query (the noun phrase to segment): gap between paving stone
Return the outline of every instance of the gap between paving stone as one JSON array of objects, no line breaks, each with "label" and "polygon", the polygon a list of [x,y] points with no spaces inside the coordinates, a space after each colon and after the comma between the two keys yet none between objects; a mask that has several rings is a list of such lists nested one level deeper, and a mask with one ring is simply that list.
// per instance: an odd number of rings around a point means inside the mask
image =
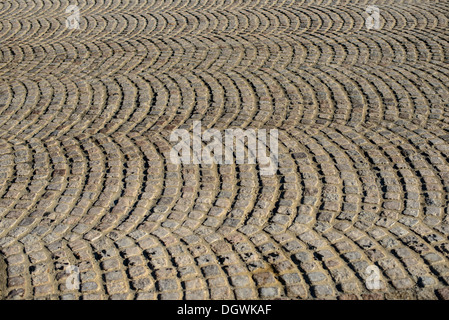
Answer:
[{"label": "gap between paving stone", "polygon": [[6,297],[6,286],[7,274],[6,263],[3,255],[0,252],[0,300],[4,300]]}]

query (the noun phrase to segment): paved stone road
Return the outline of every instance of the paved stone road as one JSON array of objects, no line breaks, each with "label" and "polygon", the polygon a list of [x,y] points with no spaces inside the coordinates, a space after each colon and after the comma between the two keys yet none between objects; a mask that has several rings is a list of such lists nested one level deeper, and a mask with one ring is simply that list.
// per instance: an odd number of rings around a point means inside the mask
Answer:
[{"label": "paved stone road", "polygon": [[[5,299],[323,299],[394,299],[449,299],[449,1],[225,0],[5,0],[0,2],[0,250],[0,296]],[[256,165],[173,165],[169,160],[171,131],[177,128],[191,129],[197,119],[206,128],[279,128],[279,168],[275,176],[263,176]],[[368,266],[379,268],[382,289],[368,290]],[[366,27],[368,5],[379,7],[380,29]],[[68,5],[79,5],[79,30],[66,25]],[[76,287],[76,271],[80,270],[80,287]]]}]

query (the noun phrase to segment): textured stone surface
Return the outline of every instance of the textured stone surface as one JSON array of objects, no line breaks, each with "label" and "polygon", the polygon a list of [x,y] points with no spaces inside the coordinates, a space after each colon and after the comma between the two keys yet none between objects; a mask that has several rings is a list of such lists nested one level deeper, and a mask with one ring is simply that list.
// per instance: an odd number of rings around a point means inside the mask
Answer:
[{"label": "textured stone surface", "polygon": [[[68,1],[10,0],[0,2],[0,293],[2,299],[305,299],[449,299],[449,30],[449,1],[402,1],[184,0],[109,0],[80,2],[80,29],[66,28]],[[170,134],[176,128],[192,130],[193,121],[202,121],[203,128],[279,129],[279,168],[274,176],[262,176],[257,166],[245,164],[176,165],[169,162]],[[381,290],[368,290],[366,268],[373,264],[381,270]],[[379,6],[381,29],[366,30],[367,5]],[[80,289],[68,285],[67,266],[79,268]]]}]

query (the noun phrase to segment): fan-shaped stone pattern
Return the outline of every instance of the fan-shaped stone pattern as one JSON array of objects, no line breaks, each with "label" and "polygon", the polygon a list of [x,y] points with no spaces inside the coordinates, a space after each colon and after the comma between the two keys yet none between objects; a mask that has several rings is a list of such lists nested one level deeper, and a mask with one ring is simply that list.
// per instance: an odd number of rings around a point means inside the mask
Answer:
[{"label": "fan-shaped stone pattern", "polygon": [[[0,298],[12,299],[365,299],[381,298],[446,299],[449,282],[449,80],[449,1],[404,1],[182,0],[95,0],[80,3],[79,30],[66,27],[68,1],[12,0],[0,4]],[[279,168],[274,176],[262,176],[258,166],[246,164],[172,164],[170,134],[175,129],[193,130],[194,121],[201,121],[202,127],[223,130],[232,128],[279,129]],[[376,293],[366,288],[367,266],[378,266],[384,288]],[[380,10],[380,29],[366,29],[367,5],[376,5]],[[68,266],[78,267],[80,287],[71,286]]]}]

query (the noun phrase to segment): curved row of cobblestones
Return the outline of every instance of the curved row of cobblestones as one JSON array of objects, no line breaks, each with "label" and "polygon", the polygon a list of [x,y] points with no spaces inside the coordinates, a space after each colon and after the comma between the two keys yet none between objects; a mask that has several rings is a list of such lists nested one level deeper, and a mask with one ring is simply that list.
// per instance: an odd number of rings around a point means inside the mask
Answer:
[{"label": "curved row of cobblestones", "polygon": [[[0,3],[0,256],[0,297],[10,299],[317,299],[380,298],[449,299],[449,39],[448,1],[419,1],[167,0],[90,0],[77,2],[48,0],[14,0]],[[233,128],[279,129],[279,168],[274,176],[262,176],[258,166],[246,164],[177,165],[170,162],[171,132],[176,129],[192,130],[194,121],[201,121],[202,127],[223,130]],[[367,5],[377,5],[381,11],[381,29],[368,31],[365,25]],[[374,265],[382,272],[382,290],[368,290],[366,268]],[[80,29],[66,28],[67,6],[77,4],[80,9]],[[67,287],[67,265],[79,267],[81,287]]]}]

